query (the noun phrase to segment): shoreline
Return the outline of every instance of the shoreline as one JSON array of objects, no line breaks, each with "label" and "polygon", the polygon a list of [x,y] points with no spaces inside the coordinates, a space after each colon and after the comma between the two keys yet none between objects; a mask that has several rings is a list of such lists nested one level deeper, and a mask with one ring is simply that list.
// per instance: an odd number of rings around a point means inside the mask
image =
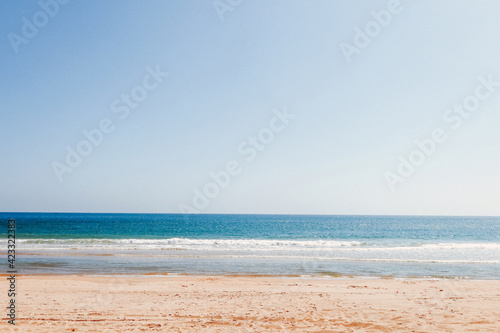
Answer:
[{"label": "shoreline", "polygon": [[[446,332],[462,331],[493,332],[500,330],[500,280],[452,280],[360,278],[322,278],[267,276],[187,275],[138,275],[134,276],[119,274],[111,276],[93,275],[17,275],[18,296],[16,301],[18,305],[16,329],[20,332],[66,332],[122,331],[223,332],[281,331],[314,332]],[[6,328],[7,323],[4,319],[0,325],[0,330]],[[2,288],[8,287],[4,281]]]},{"label": "shoreline", "polygon": [[[231,273],[229,274],[209,274],[157,272],[137,273],[97,273],[15,273],[16,277],[101,277],[105,278],[120,277],[129,278],[152,277],[166,277],[170,278],[183,277],[195,277],[239,278],[278,278],[322,280],[371,280],[422,281],[464,281],[479,282],[483,281],[488,282],[500,282],[500,279],[494,278],[474,278],[464,277],[442,276],[409,276],[405,277],[388,275],[378,276],[366,276],[335,274],[336,275],[322,274],[306,274],[302,275],[292,274],[250,274],[252,273],[238,274]],[[0,278],[8,277],[11,274],[5,273],[0,273]]]}]

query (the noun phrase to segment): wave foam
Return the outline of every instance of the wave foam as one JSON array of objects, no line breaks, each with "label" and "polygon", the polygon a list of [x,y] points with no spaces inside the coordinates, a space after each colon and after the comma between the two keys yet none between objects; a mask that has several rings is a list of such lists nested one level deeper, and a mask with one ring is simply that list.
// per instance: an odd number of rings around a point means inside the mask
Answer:
[{"label": "wave foam", "polygon": [[[265,251],[296,251],[353,252],[365,253],[370,252],[417,252],[454,251],[463,252],[464,250],[493,252],[500,251],[500,243],[426,243],[428,242],[402,244],[401,242],[390,244],[387,240],[383,241],[371,240],[367,242],[344,240],[292,240],[262,239],[200,239],[180,238],[158,239],[88,239],[17,239],[18,250],[62,250],[66,249],[125,250],[181,250],[204,251],[250,251],[254,252]],[[1,243],[7,243],[4,239]]]},{"label": "wave foam", "polygon": [[344,241],[322,240],[315,241],[271,240],[241,239],[200,239],[178,238],[171,238],[169,239],[23,239],[18,240],[19,245],[28,248],[66,248],[71,247],[96,248],[105,248],[116,247],[124,249],[141,247],[145,249],[164,248],[187,249],[198,250],[202,249],[221,250],[247,250],[290,248],[299,249],[330,249],[360,246],[365,243],[357,241]]}]

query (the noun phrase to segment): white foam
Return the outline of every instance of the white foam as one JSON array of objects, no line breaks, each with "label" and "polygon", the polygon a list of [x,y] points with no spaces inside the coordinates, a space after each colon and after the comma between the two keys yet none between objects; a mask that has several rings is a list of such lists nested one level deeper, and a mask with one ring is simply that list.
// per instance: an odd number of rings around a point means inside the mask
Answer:
[{"label": "white foam", "polygon": [[157,248],[167,248],[201,250],[201,249],[240,250],[250,249],[253,250],[278,248],[309,249],[315,250],[320,249],[336,248],[360,246],[363,243],[356,241],[335,241],[329,240],[307,241],[273,240],[237,239],[238,240],[224,239],[199,239],[177,238],[172,238],[168,239],[30,239],[17,241],[20,247],[29,248],[69,248],[67,247],[102,248],[116,247],[122,249],[139,247],[152,249]]},{"label": "white foam", "polygon": [[372,240],[368,242],[340,240],[276,240],[240,239],[204,239],[171,238],[167,239],[16,239],[16,251],[21,252],[42,254],[55,252],[68,253],[95,253],[139,255],[180,256],[190,255],[199,256],[215,256],[275,258],[326,260],[408,262],[447,263],[481,263],[496,264],[500,263],[500,243],[420,243],[414,242],[405,244],[400,241],[391,245],[389,240]]}]

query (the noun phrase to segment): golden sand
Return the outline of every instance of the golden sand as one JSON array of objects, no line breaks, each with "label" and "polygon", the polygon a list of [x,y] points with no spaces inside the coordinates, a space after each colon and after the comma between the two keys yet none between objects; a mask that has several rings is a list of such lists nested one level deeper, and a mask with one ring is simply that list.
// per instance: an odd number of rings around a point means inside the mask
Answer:
[{"label": "golden sand", "polygon": [[[500,332],[500,281],[427,280],[299,278],[235,276],[116,276],[112,277],[55,275],[51,276],[17,276],[16,317],[15,328],[4,319],[0,325],[0,332],[28,332]],[[3,303],[8,304],[7,294],[3,293]]]}]

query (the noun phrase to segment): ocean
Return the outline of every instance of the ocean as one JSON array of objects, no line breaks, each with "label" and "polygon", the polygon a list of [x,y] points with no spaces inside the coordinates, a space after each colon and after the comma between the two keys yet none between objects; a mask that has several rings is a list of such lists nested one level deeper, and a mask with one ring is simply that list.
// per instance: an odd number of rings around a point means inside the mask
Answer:
[{"label": "ocean", "polygon": [[128,274],[174,274],[278,275],[287,276],[356,277],[500,279],[500,217],[366,216],[261,215],[120,214],[37,213],[0,213],[3,237],[0,242],[7,272],[7,220],[16,219],[16,268],[19,274],[81,274],[104,275],[121,273]]}]

